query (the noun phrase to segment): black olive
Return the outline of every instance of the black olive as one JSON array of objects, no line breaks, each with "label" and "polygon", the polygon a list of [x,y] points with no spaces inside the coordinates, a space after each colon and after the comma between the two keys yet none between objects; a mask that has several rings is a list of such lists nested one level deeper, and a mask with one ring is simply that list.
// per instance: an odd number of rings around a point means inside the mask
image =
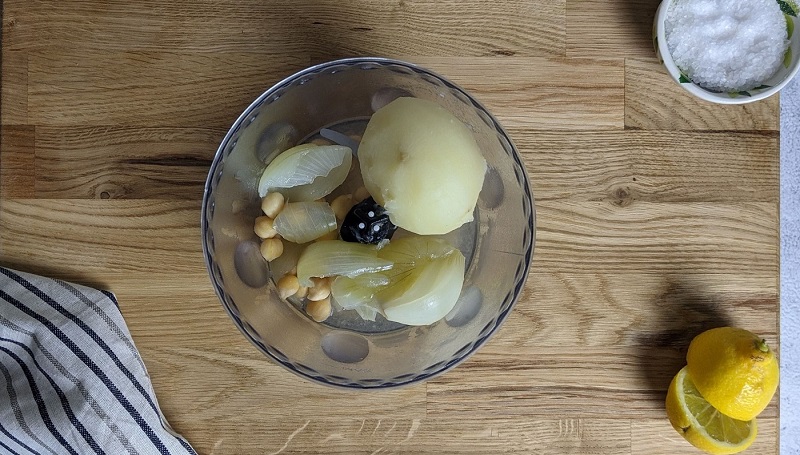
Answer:
[{"label": "black olive", "polygon": [[380,206],[371,196],[355,205],[347,214],[344,219],[340,231],[341,238],[345,241],[369,244],[376,244],[385,239],[389,239],[393,235],[397,228],[390,220],[386,210]]}]

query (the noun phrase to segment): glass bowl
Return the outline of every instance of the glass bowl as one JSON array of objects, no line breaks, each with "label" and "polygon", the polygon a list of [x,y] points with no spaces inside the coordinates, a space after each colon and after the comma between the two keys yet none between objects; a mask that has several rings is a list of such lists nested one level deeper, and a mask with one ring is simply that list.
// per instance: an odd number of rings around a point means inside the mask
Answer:
[{"label": "glass bowl", "polygon": [[[509,137],[490,113],[465,91],[440,76],[412,64],[382,58],[354,58],[325,63],[305,69],[270,88],[246,109],[224,138],[214,158],[205,187],[201,223],[204,256],[215,291],[237,327],[266,356],[296,374],[326,385],[363,389],[394,387],[421,381],[448,370],[471,355],[494,334],[511,311],[524,286],[534,249],[535,217],[533,199],[524,166]],[[374,111],[399,96],[412,96],[437,102],[471,128],[489,167],[474,215],[475,220],[450,234],[450,240],[468,258],[464,287],[456,307],[445,318],[429,326],[416,327],[332,317],[324,323],[313,322],[304,312],[279,297],[269,265],[259,254],[259,240],[253,232],[254,219],[261,214],[256,185],[266,164],[281,152],[314,136],[322,128],[367,121]]]}]

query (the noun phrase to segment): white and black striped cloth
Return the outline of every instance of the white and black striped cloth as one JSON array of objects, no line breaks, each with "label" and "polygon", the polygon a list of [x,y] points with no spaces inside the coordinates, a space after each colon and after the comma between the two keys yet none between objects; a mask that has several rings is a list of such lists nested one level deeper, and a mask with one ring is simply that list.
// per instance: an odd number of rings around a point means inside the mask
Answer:
[{"label": "white and black striped cloth", "polygon": [[112,293],[24,273],[0,267],[0,454],[196,454],[190,445],[170,428],[160,411],[146,369],[132,340]]}]

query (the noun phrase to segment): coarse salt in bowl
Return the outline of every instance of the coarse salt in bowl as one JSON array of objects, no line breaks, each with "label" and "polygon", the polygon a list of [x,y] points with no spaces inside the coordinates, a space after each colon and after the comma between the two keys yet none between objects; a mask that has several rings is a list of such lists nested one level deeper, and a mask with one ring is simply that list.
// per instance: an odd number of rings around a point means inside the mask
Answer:
[{"label": "coarse salt in bowl", "polygon": [[[742,104],[764,99],[776,93],[792,79],[800,67],[799,57],[800,37],[794,31],[799,9],[793,0],[664,0],[656,12],[653,31],[653,44],[658,57],[676,83],[699,98],[719,104]],[[688,37],[674,35],[678,31],[689,33]],[[771,9],[773,1],[777,7]]]}]

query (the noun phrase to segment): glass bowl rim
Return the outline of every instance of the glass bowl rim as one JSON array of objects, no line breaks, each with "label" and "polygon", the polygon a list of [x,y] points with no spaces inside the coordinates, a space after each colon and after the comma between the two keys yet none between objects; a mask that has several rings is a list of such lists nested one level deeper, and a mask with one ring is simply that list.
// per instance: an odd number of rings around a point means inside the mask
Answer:
[{"label": "glass bowl rim", "polygon": [[[355,57],[335,60],[313,65],[297,72],[281,80],[265,91],[250,104],[234,122],[222,140],[213,158],[205,184],[201,208],[201,235],[203,255],[208,273],[219,301],[240,332],[261,352],[274,362],[291,372],[313,382],[337,388],[366,390],[396,388],[424,381],[444,373],[469,358],[495,334],[516,305],[526,283],[531,266],[536,239],[536,226],[535,203],[526,169],[521,159],[517,148],[505,130],[490,111],[465,90],[442,76],[418,65],[394,59],[378,57]],[[208,245],[209,220],[206,214],[215,186],[213,179],[231,140],[254,111],[270,97],[305,76],[319,73],[329,67],[346,65],[351,66],[370,63],[385,66],[394,65],[405,67],[418,74],[426,74],[437,79],[450,89],[460,92],[474,107],[488,116],[496,132],[506,140],[512,152],[509,156],[521,170],[522,190],[529,209],[527,227],[531,233],[530,243],[523,255],[521,279],[515,284],[511,301],[507,308],[490,321],[481,333],[491,324],[491,329],[473,341],[468,351],[452,358],[432,365],[418,373],[405,373],[396,378],[405,378],[395,381],[389,380],[364,384],[358,381],[370,382],[372,379],[344,382],[331,382],[322,374],[316,375],[300,370],[281,353],[287,360],[282,359],[274,353],[263,342],[257,339],[246,329],[245,324],[227,302],[225,296],[233,300],[216,280],[212,267],[214,260]],[[433,372],[424,372],[435,365],[439,365]],[[316,371],[307,366],[302,366],[306,369]]]}]

